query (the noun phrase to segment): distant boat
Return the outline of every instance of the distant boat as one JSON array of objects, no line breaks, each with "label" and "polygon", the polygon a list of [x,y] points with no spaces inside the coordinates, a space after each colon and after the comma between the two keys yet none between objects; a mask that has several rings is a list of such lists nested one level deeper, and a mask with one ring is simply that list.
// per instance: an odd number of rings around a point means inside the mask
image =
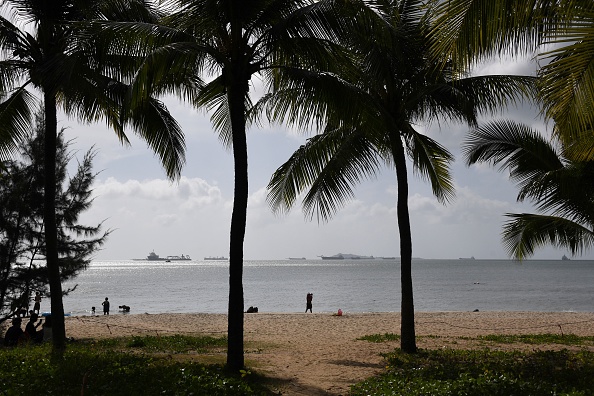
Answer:
[{"label": "distant boat", "polygon": [[335,260],[354,259],[374,259],[374,256],[363,256],[352,254],[344,254],[340,253],[332,256],[318,256],[323,260]]},{"label": "distant boat", "polygon": [[306,260],[306,258],[304,257],[289,257],[288,260]]},{"label": "distant boat", "polygon": [[475,258],[476,257],[472,256],[468,258],[461,257],[458,259],[463,260],[475,260]]},{"label": "distant boat", "polygon": [[343,255],[339,253],[339,254],[331,256],[320,256],[322,260],[344,260],[344,256]]},{"label": "distant boat", "polygon": [[203,260],[208,261],[227,261],[228,259],[228,258],[221,256],[208,256],[203,258],[205,259]]},{"label": "distant boat", "polygon": [[570,259],[565,255],[563,255],[561,260],[565,261],[569,261]]},{"label": "distant boat", "polygon": [[147,259],[135,259],[136,261],[140,260],[155,261],[163,261],[167,262],[176,261],[191,261],[191,257],[188,255],[172,255],[164,257],[161,257],[153,251],[149,253],[149,255],[145,258]]}]

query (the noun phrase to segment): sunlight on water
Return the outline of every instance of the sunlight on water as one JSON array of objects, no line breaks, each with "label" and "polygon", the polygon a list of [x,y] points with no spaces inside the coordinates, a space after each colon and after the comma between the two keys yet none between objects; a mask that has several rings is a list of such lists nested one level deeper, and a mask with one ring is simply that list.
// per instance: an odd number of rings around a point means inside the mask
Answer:
[{"label": "sunlight on water", "polygon": [[[420,311],[470,311],[475,310],[550,311],[593,311],[594,279],[594,261],[531,260],[520,263],[509,260],[432,260],[414,259],[413,264],[413,281],[415,297],[415,310]],[[400,310],[400,271],[399,260],[375,260],[334,261],[310,260],[244,261],[244,291],[245,307],[257,306],[260,312],[305,312],[305,295],[309,292],[314,293],[313,312],[336,312],[339,308],[346,312],[387,312]],[[125,261],[96,261],[73,282],[66,283],[66,287],[78,286],[64,301],[66,311],[75,315],[88,314],[93,306],[100,312],[102,299],[109,297],[113,313],[117,313],[119,305],[132,306],[132,313],[193,312],[226,313],[228,298],[228,261],[155,262]]]}]

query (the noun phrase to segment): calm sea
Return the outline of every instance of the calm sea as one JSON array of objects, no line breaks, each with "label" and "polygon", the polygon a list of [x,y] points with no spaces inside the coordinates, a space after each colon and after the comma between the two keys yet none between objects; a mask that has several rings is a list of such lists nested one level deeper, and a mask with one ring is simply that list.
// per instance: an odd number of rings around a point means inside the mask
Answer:
[{"label": "calm sea", "polygon": [[[529,260],[521,263],[509,260],[450,260],[414,259],[413,264],[413,279],[415,306],[417,311],[538,311],[594,311],[594,261]],[[400,264],[398,259],[332,261],[308,260],[248,261],[244,262],[244,285],[245,307],[257,306],[260,312],[305,312],[305,296],[309,292],[314,293],[313,306],[314,312],[336,312],[339,308],[346,312],[388,312],[400,310]],[[88,314],[94,305],[100,313],[102,300],[107,296],[111,302],[112,313],[117,313],[119,304],[131,306],[131,313],[226,313],[228,298],[228,263],[200,261],[184,262],[112,261],[96,261],[72,282],[66,283],[66,288],[78,284],[77,289],[64,299],[65,310],[75,315]],[[49,300],[42,301],[42,311],[49,310]]]}]

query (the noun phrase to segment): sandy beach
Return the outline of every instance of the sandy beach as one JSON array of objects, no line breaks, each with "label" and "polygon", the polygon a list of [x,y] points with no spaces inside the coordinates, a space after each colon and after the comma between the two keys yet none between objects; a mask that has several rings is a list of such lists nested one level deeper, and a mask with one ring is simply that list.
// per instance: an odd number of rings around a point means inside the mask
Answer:
[{"label": "sandy beach", "polygon": [[[369,334],[400,333],[400,313],[345,313],[340,317],[325,313],[303,314],[283,313],[246,314],[244,327],[245,335],[246,364],[253,369],[279,381],[276,389],[283,395],[343,395],[347,393],[350,385],[382,371],[384,363],[380,354],[391,351],[399,346],[399,342],[372,343],[356,339]],[[442,312],[430,313],[422,312],[415,315],[418,348],[451,348],[484,347],[487,342],[471,339],[476,336],[491,334],[531,334],[546,333],[594,336],[594,313],[500,312]],[[66,319],[67,336],[75,339],[98,338],[132,335],[166,335],[177,334],[200,335],[227,335],[227,319],[225,314],[126,314],[116,313],[108,316],[99,315],[70,317]],[[561,347],[554,345],[511,345],[506,348],[553,349]],[[210,362],[225,362],[225,351],[209,356]]]}]

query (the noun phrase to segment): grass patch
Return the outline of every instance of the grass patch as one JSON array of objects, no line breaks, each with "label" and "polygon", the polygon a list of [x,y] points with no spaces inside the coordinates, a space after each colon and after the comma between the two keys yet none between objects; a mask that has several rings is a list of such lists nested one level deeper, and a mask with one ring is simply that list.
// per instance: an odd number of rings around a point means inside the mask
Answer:
[{"label": "grass patch", "polygon": [[62,359],[51,359],[51,345],[27,346],[10,349],[0,347],[0,395],[18,396],[24,395],[122,395],[271,395],[270,391],[264,386],[262,378],[249,372],[233,375],[225,371],[221,365],[206,365],[187,360],[176,359],[170,354],[200,353],[226,345],[226,338],[175,336],[167,337],[137,337],[106,340],[78,342],[70,344]]},{"label": "grass patch", "polygon": [[562,335],[560,334],[531,334],[529,335],[489,335],[476,337],[481,340],[490,341],[505,344],[517,343],[536,344],[550,344],[573,345],[594,345],[594,337],[590,336],[579,336],[571,334]]},{"label": "grass patch", "polygon": [[594,394],[594,353],[585,351],[571,352],[566,350],[558,351],[537,351],[528,353],[518,351],[464,350],[442,349],[440,350],[422,350],[416,354],[407,354],[397,351],[385,355],[387,362],[387,371],[380,376],[369,379],[353,386],[351,390],[353,396],[366,395],[396,395],[417,396],[426,395],[439,396],[443,395],[490,396],[523,395],[553,395],[584,396]]},{"label": "grass patch", "polygon": [[363,336],[359,338],[356,339],[358,340],[362,340],[374,343],[379,343],[389,341],[395,341],[400,340],[400,336],[396,334],[392,333],[385,333],[383,334],[375,334]]},{"label": "grass patch", "polygon": [[215,348],[226,347],[227,343],[226,337],[212,337],[208,336],[196,337],[180,335],[174,335],[165,337],[147,336],[135,336],[128,340],[124,339],[126,343],[126,347],[138,349],[149,352],[186,353],[191,352],[204,353],[211,349]]}]

